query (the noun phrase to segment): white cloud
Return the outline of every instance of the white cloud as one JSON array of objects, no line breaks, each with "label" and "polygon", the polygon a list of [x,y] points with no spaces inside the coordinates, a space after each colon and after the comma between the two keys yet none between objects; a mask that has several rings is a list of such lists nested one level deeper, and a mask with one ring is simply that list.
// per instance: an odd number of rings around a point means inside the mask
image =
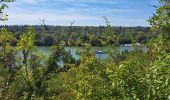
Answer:
[{"label": "white cloud", "polygon": [[[70,3],[75,4],[84,5],[84,3],[97,3],[101,4],[99,3],[104,4],[116,4],[118,0],[54,0],[51,2],[58,3]],[[48,0],[16,0],[16,3],[22,4],[23,3],[36,4],[42,2],[50,3],[50,1]]]},{"label": "white cloud", "polygon": [[[8,18],[9,20],[5,22],[1,22],[0,24],[35,24],[33,25],[38,24],[40,23],[39,18],[46,18],[46,23],[52,25],[69,25],[70,21],[76,20],[76,24],[79,25],[88,25],[83,23],[85,22],[89,22],[93,23],[94,20],[94,23],[99,22],[101,20],[102,20],[100,16],[99,17],[93,16],[84,15],[78,14],[72,14],[68,12],[63,13],[59,12],[56,12],[54,13],[47,10],[42,12],[38,11],[33,12],[31,11],[18,8],[17,9],[8,11],[7,13],[9,13],[9,17]],[[93,25],[95,24],[90,24]]]},{"label": "white cloud", "polygon": [[[31,3],[35,3],[39,1],[40,0],[20,0],[19,2]],[[16,2],[17,2],[17,1],[16,0]]]},{"label": "white cloud", "polygon": [[[74,25],[104,25],[104,20],[103,22],[102,16],[107,16],[111,19],[112,25],[122,25],[127,26],[132,25],[148,25],[148,23],[144,19],[137,17],[134,22],[134,17],[121,16],[123,15],[127,15],[124,13],[128,13],[128,15],[132,14],[138,14],[135,12],[140,12],[140,10],[128,9],[118,9],[113,7],[113,8],[102,7],[97,8],[93,7],[94,8],[83,7],[87,5],[84,3],[102,3],[106,2],[105,0],[53,0],[55,5],[59,2],[71,3],[74,2],[73,4],[77,6],[81,6],[81,8],[74,8],[68,7],[62,8],[62,10],[55,8],[54,9],[45,7],[41,7],[40,3],[49,2],[46,0],[19,0],[10,6],[10,9],[7,10],[7,14],[9,15],[9,20],[6,22],[0,22],[0,24],[40,24],[40,20],[39,22],[38,18],[46,18],[46,23],[52,25],[69,25],[70,21],[76,20],[76,24]],[[25,3],[33,5],[31,9],[27,7],[17,6],[20,5],[24,5]],[[107,0],[107,2],[107,3],[115,3],[119,0]],[[47,5],[50,5],[46,3],[44,3]]]},{"label": "white cloud", "polygon": [[117,3],[118,0],[53,0],[57,2],[71,3],[98,3],[109,4],[113,4]]},{"label": "white cloud", "polygon": [[[80,26],[88,25],[92,26],[105,25],[104,20],[103,22],[102,16],[94,16],[86,15],[76,14],[72,14],[72,13],[68,11],[62,12],[51,12],[47,10],[42,12],[37,11],[33,12],[28,10],[20,9],[18,8],[16,12],[12,11],[9,11],[9,20],[6,22],[1,22],[0,24],[11,24],[9,25],[19,24],[21,25],[26,24],[35,25],[40,24],[40,20],[37,18],[46,18],[46,24],[53,25],[69,25],[71,21],[76,20],[75,26],[76,25],[82,25]],[[112,24],[112,25],[116,25],[121,26],[119,25],[128,26],[136,26],[140,24],[145,26],[147,25],[147,21],[146,23],[145,19],[138,19],[140,18],[133,20],[135,19],[126,19],[126,16],[122,16],[114,15],[112,16],[107,16],[109,17]]]},{"label": "white cloud", "polygon": [[24,3],[29,4],[37,4],[41,2],[45,2],[47,0],[16,0],[14,3],[18,5],[19,4],[26,4]]}]

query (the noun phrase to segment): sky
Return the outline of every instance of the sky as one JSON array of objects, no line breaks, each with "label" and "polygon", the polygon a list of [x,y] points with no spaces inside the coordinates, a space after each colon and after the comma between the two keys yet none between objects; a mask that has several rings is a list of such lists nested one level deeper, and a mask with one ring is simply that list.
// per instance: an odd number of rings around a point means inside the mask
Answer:
[{"label": "sky", "polygon": [[157,0],[17,0],[14,2],[9,4],[9,8],[4,11],[8,14],[8,21],[4,22],[0,22],[1,25],[39,25],[43,23],[39,20],[45,18],[45,23],[49,25],[57,25],[68,26],[74,19],[75,21],[75,26],[94,26],[105,25],[104,19],[101,17],[106,16],[108,17],[112,26],[149,26],[149,24],[147,21],[155,12],[155,8],[151,5],[158,5]]}]

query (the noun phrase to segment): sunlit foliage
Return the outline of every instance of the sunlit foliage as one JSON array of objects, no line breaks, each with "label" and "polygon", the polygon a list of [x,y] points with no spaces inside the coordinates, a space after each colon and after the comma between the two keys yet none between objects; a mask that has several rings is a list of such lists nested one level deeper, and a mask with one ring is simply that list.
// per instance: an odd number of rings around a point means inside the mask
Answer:
[{"label": "sunlit foliage", "polygon": [[[113,37],[107,41],[113,41],[113,45],[108,45],[114,50],[108,52],[110,59],[106,60],[97,59],[94,52],[91,51],[91,46],[89,43],[95,36],[90,36],[91,40],[87,41],[87,44],[82,45],[83,49],[79,50],[80,59],[77,61],[74,59],[69,51],[65,49],[65,42],[60,41],[51,47],[51,54],[48,56],[46,56],[36,50],[35,41],[35,32],[33,28],[29,28],[28,31],[20,35],[20,37],[16,39],[13,34],[8,32],[5,28],[0,31],[0,99],[3,100],[170,100],[170,72],[169,33],[169,18],[170,20],[169,12],[170,12],[168,0],[160,0],[161,6],[157,8],[157,13],[149,20],[152,26],[153,34],[158,34],[158,36],[153,39],[149,42],[145,44],[149,47],[147,53],[137,49],[133,51],[120,53],[117,48],[119,38],[116,37],[114,33],[112,33],[111,26],[107,18],[105,16],[106,25],[105,30],[102,35],[104,38],[108,36]],[[12,47],[11,44],[16,41],[16,47]],[[69,39],[69,44],[71,44],[73,40]],[[110,42],[102,42],[106,45]],[[134,44],[132,48],[137,48]],[[79,39],[79,43],[83,40]],[[62,65],[58,64],[62,62]]]}]

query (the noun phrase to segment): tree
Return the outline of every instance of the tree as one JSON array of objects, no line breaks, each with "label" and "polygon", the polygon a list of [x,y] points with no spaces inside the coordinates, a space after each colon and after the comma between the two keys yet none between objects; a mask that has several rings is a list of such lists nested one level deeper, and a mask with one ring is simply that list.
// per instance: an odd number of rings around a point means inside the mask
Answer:
[{"label": "tree", "polygon": [[0,6],[0,20],[3,21],[7,20],[7,15],[3,13],[5,12],[3,12],[5,8],[8,8],[7,4],[5,3],[10,2],[14,2],[16,0],[0,0],[1,5]]},{"label": "tree", "polygon": [[160,2],[161,6],[158,7],[156,13],[149,21],[151,23],[152,27],[153,33],[158,34],[158,36],[162,39],[164,39],[161,41],[162,43],[163,48],[162,46],[163,49],[164,47],[167,52],[170,52],[170,47],[169,49],[170,45],[170,1],[168,0],[160,0]]},{"label": "tree", "polygon": [[15,55],[16,53],[14,48],[10,45],[15,39],[15,37],[10,33],[5,30],[7,29],[1,29],[0,36],[0,82],[1,80],[0,89],[1,91],[0,92],[1,96],[0,94],[0,99],[4,99],[6,98],[10,99],[11,95],[9,92],[10,85],[11,85],[14,80],[13,78],[14,78],[16,73],[18,69],[18,66],[17,68],[15,61],[16,63],[16,59]]}]

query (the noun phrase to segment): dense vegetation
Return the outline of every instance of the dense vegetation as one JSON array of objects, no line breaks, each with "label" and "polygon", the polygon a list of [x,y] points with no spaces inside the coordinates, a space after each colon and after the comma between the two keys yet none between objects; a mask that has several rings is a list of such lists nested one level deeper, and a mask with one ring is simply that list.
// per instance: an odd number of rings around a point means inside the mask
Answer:
[{"label": "dense vegetation", "polygon": [[[32,26],[26,25],[20,26],[16,25],[12,26],[13,25],[7,26],[0,26],[0,28],[6,28],[9,32],[13,33],[16,38],[18,39],[21,34],[25,32],[27,32],[29,27],[33,27],[35,30],[35,45],[38,46],[52,46],[57,41],[65,41],[70,40],[70,43],[66,43],[67,47],[69,45],[75,46],[76,45],[80,46],[85,43],[89,43],[93,46],[103,46],[107,45],[103,42],[106,42],[107,38],[103,36],[103,34],[105,31],[105,26],[100,26],[96,27],[92,26],[51,26],[45,25],[35,26],[37,25]],[[120,45],[123,44],[131,44],[132,42],[145,43],[149,40],[152,35],[151,36],[150,28],[148,27],[123,27],[119,26],[121,27],[111,27],[112,31],[113,34],[117,35],[118,38],[119,36],[119,41],[118,41]],[[110,44],[114,44],[115,40],[113,39],[111,39],[109,43]]]},{"label": "dense vegetation", "polygon": [[[54,44],[51,49],[51,53],[49,57],[46,57],[42,54],[37,52],[34,43],[36,35],[35,34],[35,30],[33,28],[29,28],[29,31],[22,34],[17,38],[11,33],[7,31],[3,28],[0,33],[0,100],[123,100],[170,100],[170,31],[170,4],[169,0],[160,0],[161,6],[158,6],[156,14],[149,20],[152,26],[152,33],[155,37],[150,39],[146,44],[148,48],[148,52],[143,52],[137,49],[131,52],[127,52],[119,53],[116,48],[118,43],[119,37],[112,33],[112,28],[110,28],[110,25],[106,19],[107,25],[104,29],[103,37],[107,40],[106,44],[110,43],[110,39],[114,39],[115,41],[112,45],[108,45],[114,49],[108,52],[110,56],[109,60],[105,60],[97,59],[94,53],[90,51],[90,44],[84,44],[82,50],[78,52],[81,56],[80,61],[75,61],[71,56],[69,52],[66,52],[64,48],[65,46],[62,41],[59,41]],[[64,61],[64,67],[60,67],[56,62],[60,61]],[[16,40],[16,48],[12,47],[11,43]],[[21,52],[22,56],[18,57],[17,52]],[[135,44],[132,48],[136,48]]]}]

